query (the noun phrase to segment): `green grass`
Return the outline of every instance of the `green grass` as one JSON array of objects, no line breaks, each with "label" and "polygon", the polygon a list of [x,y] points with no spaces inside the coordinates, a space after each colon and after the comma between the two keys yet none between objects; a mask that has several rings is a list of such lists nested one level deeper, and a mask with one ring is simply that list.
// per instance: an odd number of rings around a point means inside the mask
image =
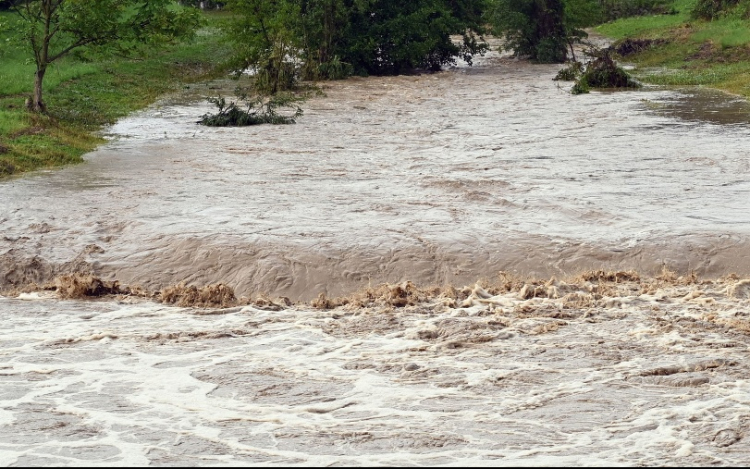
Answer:
[{"label": "green grass", "polygon": [[17,18],[12,13],[0,13],[0,176],[47,167],[80,162],[84,154],[103,142],[96,131],[135,110],[145,107],[167,92],[177,89],[185,83],[209,80],[224,74],[223,61],[228,52],[221,39],[218,27],[227,17],[226,13],[205,13],[208,24],[193,41],[188,41],[136,58],[125,59],[78,54],[73,54],[52,65],[45,78],[44,98],[48,108],[48,116],[36,115],[26,111],[24,105],[26,97],[32,93],[34,66],[20,38]]},{"label": "green grass", "polygon": [[632,17],[618,20],[598,26],[596,30],[602,34],[617,40],[629,37],[639,37],[644,35],[655,38],[686,21],[686,15],[680,13],[675,15],[662,15],[639,17]]},{"label": "green grass", "polygon": [[599,33],[617,40],[628,38],[651,39],[665,39],[666,43],[624,59],[637,65],[634,73],[638,79],[648,83],[679,86],[692,85],[708,86],[750,98],[750,20],[744,18],[750,4],[750,0],[742,0],[738,8],[712,21],[699,20],[691,17],[690,13],[698,0],[675,0],[674,7],[678,14],[628,18],[601,25],[596,28]]},{"label": "green grass", "polygon": [[721,20],[715,20],[704,25],[704,29],[696,32],[693,36],[693,41],[701,43],[711,41],[719,45],[723,48],[739,47],[750,43],[750,23],[737,18],[729,18]]}]

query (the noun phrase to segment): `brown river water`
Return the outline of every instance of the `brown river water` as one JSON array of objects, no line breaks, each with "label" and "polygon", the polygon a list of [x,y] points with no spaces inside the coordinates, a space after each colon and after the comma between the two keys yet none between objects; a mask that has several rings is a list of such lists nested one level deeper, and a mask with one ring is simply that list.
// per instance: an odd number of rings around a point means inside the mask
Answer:
[{"label": "brown river water", "polygon": [[[558,68],[489,55],[474,67],[416,76],[356,78],[324,85],[324,95],[310,98],[297,125],[215,129],[194,124],[210,108],[200,97],[233,92],[233,81],[193,86],[109,127],[110,142],[86,157],[86,164],[0,181],[0,342],[0,465],[319,465],[340,464],[459,465],[579,465],[746,464],[750,455],[750,281],[750,174],[750,108],[746,102],[711,90],[658,88],[571,96],[568,83],[551,81]],[[198,286],[224,282],[240,296],[287,297],[291,302],[217,308],[177,307],[125,295],[93,300],[62,300],[52,291],[17,293],[75,271],[154,291],[182,282]],[[304,303],[323,293],[333,297],[409,280],[420,286],[455,286],[411,302],[365,301],[323,310]],[[612,277],[581,273],[599,270],[640,272]]]}]

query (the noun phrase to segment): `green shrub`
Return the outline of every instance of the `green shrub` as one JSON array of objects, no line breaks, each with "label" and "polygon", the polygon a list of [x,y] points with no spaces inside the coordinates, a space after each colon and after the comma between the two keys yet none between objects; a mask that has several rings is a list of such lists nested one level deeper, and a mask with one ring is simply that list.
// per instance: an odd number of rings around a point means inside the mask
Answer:
[{"label": "green shrub", "polygon": [[580,76],[583,71],[583,63],[576,61],[571,63],[566,67],[562,68],[552,80],[559,81],[574,81]]},{"label": "green shrub", "polygon": [[342,61],[337,54],[329,61],[318,65],[318,73],[319,77],[331,80],[339,80],[347,77],[353,75],[354,69],[351,64]]},{"label": "green shrub", "polygon": [[609,50],[588,51],[593,58],[586,66],[584,71],[572,90],[573,94],[587,93],[590,88],[639,88],[641,85],[632,79],[629,74],[615,63]]},{"label": "green shrub", "polygon": [[588,84],[585,79],[581,79],[576,82],[571,90],[571,93],[575,95],[589,93],[590,89],[589,85]]},{"label": "green shrub", "polygon": [[[234,100],[228,103],[224,97],[210,98],[206,100],[216,105],[219,111],[215,114],[207,113],[197,122],[202,125],[216,127],[239,126],[248,126],[266,124],[282,125],[296,123],[296,118],[302,115],[303,111],[298,107],[292,105],[299,99],[282,95],[277,95],[270,98],[259,97],[253,100],[249,100],[245,97],[240,97],[240,101],[245,101],[246,109],[241,109]],[[281,107],[296,108],[293,116],[286,116],[278,114],[277,109]]]}]

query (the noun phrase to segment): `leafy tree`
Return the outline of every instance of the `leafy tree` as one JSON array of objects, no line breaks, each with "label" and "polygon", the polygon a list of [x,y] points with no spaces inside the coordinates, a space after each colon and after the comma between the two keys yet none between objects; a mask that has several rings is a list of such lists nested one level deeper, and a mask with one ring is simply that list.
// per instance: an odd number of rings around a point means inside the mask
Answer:
[{"label": "leafy tree", "polygon": [[342,61],[344,37],[348,25],[351,8],[351,3],[344,0],[299,0],[299,14],[295,27],[296,33],[301,42],[302,58],[302,65],[301,78],[314,80],[322,78],[331,79],[339,79],[351,74],[352,70],[351,64]]},{"label": "leafy tree", "polygon": [[25,38],[28,42],[36,65],[34,93],[29,104],[30,109],[36,112],[44,112],[46,108],[43,99],[43,80],[50,65],[77,49],[87,47],[108,48],[123,54],[134,53],[144,46],[154,46],[192,35],[201,22],[198,10],[181,8],[171,0],[10,0],[13,10],[21,16],[25,25]]},{"label": "leafy tree", "polygon": [[[486,50],[486,45],[477,41],[476,33],[482,33],[481,16],[484,1],[478,0],[419,0],[415,1],[391,0],[367,0],[353,3],[341,54],[344,60],[352,64],[358,73],[382,75],[399,74],[418,68],[437,70],[443,65],[455,62],[456,57],[460,56],[470,62],[473,55]],[[462,35],[463,41],[461,45],[454,44],[450,35]]]},{"label": "leafy tree", "polygon": [[234,49],[234,54],[231,62],[238,74],[248,70],[255,75],[256,89],[265,94],[272,94],[294,88],[297,78],[297,66],[300,44],[295,29],[295,19],[300,15],[297,3],[289,0],[228,0],[228,6],[235,14],[226,31]]},{"label": "leafy tree", "polygon": [[583,28],[596,23],[600,19],[601,11],[597,0],[492,0],[493,4],[487,12],[494,32],[505,37],[507,50],[513,50],[520,55],[526,55],[534,60],[545,63],[558,63],[566,60],[568,49],[573,53],[573,44],[587,36]]},{"label": "leafy tree", "polygon": [[[455,62],[457,55],[470,61],[473,55],[487,49],[479,40],[484,0],[311,0],[229,0],[228,5],[237,15],[228,32],[235,49],[235,66],[237,70],[251,69],[255,74],[257,91],[271,94],[291,88],[298,79],[341,78],[352,73],[381,75],[403,73],[418,68],[437,69],[442,65]],[[452,42],[451,35],[463,35],[463,44],[457,45]]]}]

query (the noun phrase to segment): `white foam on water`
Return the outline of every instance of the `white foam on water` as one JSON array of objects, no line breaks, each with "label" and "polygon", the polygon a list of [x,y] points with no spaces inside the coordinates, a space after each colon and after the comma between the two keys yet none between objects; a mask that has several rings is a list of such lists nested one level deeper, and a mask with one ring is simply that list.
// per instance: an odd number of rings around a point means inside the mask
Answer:
[{"label": "white foam on water", "polygon": [[[540,298],[522,299],[516,291],[493,296],[476,287],[465,308],[453,309],[437,304],[393,309],[344,307],[332,312],[300,308],[266,312],[250,306],[211,311],[137,303],[5,299],[0,327],[14,332],[0,340],[4,365],[0,372],[0,464],[197,464],[206,465],[269,464],[572,465],[740,464],[750,456],[743,438],[750,426],[750,383],[745,379],[750,336],[719,325],[725,319],[717,313],[737,309],[738,300],[721,293],[727,288],[719,284],[699,287],[717,301],[709,305],[688,304],[683,300],[696,286],[665,286],[656,314],[648,303],[611,307],[569,308],[562,299]],[[633,300],[623,288],[615,297]]]}]

